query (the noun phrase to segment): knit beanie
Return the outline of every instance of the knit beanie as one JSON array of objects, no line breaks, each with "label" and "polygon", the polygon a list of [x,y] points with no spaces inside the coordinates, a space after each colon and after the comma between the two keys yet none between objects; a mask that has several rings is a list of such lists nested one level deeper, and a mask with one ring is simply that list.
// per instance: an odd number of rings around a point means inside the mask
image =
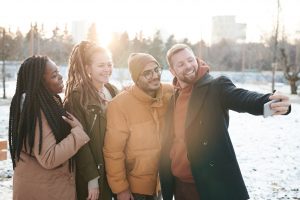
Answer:
[{"label": "knit beanie", "polygon": [[132,80],[136,83],[140,75],[140,74],[143,70],[146,65],[152,62],[155,62],[159,67],[159,64],[155,58],[151,55],[146,53],[132,53],[129,55],[128,62],[128,66],[131,76]]}]

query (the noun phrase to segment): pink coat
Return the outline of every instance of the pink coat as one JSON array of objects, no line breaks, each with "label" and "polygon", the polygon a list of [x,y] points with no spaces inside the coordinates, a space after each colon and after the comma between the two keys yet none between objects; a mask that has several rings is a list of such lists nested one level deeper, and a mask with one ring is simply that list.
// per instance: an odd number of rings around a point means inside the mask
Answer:
[{"label": "pink coat", "polygon": [[13,199],[16,200],[22,199],[31,200],[35,199],[48,200],[62,200],[60,199],[72,200],[76,199],[75,182],[74,173],[69,172],[69,164],[68,160],[85,144],[89,141],[89,137],[87,135],[81,128],[77,127],[71,129],[71,133],[64,139],[60,143],[56,144],[56,140],[48,123],[43,112],[42,115],[42,123],[43,131],[42,133],[43,141],[40,155],[38,150],[39,138],[39,133],[38,124],[36,125],[35,134],[35,141],[33,149],[32,156],[24,150],[21,152],[20,159],[16,166],[13,177]]}]

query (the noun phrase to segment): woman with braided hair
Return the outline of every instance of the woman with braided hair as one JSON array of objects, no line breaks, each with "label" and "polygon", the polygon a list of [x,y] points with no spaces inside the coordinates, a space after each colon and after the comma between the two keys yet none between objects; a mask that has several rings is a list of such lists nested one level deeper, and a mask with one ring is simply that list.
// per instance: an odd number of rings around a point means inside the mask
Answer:
[{"label": "woman with braided hair", "polygon": [[72,157],[83,145],[89,141],[89,138],[83,129],[79,121],[72,115],[68,113],[63,109],[62,102],[58,94],[62,92],[63,88],[63,83],[62,78],[55,63],[46,56],[33,56],[26,59],[20,66],[17,79],[16,90],[11,103],[9,121],[9,139],[10,151],[14,169],[13,184],[13,199],[41,199],[45,200],[62,199],[76,199],[75,182],[74,177]]},{"label": "woman with braided hair", "polygon": [[75,156],[76,168],[76,186],[77,198],[80,200],[93,200],[97,199],[104,200],[112,200],[112,194],[107,182],[104,166],[103,152],[102,151],[104,140],[104,136],[106,129],[106,108],[108,101],[118,93],[115,87],[109,83],[109,79],[112,73],[113,64],[110,52],[106,49],[88,41],[83,41],[76,45],[75,44],[69,59],[69,68],[65,94],[65,108],[74,114],[82,124],[84,129],[90,137],[90,142],[81,149],[78,152]]}]

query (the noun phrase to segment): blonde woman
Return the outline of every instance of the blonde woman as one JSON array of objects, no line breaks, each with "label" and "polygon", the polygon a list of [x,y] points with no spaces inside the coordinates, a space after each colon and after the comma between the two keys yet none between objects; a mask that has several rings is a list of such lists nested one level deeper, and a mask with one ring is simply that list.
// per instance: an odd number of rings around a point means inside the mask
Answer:
[{"label": "blonde woman", "polygon": [[106,108],[108,101],[112,99],[117,93],[116,88],[109,83],[109,79],[112,73],[113,65],[111,54],[108,50],[93,43],[86,41],[82,41],[73,48],[69,61],[69,68],[65,96],[65,105],[66,109],[74,114],[82,124],[84,129],[90,137],[90,142],[83,147],[75,156],[76,166],[76,184],[77,198],[80,200],[92,200],[96,199],[107,200],[111,200],[112,194],[107,182],[104,166],[104,162],[102,150],[103,146],[104,136],[106,128]]}]

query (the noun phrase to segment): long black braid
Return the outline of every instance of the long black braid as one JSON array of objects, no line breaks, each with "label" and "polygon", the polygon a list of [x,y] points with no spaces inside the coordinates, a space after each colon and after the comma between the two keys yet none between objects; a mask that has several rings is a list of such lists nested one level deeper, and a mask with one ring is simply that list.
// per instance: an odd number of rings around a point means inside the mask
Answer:
[{"label": "long black braid", "polygon": [[[19,161],[21,152],[23,148],[31,155],[33,146],[35,145],[39,145],[39,153],[41,152],[42,144],[42,132],[43,128],[42,125],[41,112],[43,112],[54,135],[57,143],[58,143],[70,133],[70,126],[61,117],[66,115],[66,113],[62,106],[61,98],[57,95],[54,95],[49,92],[44,85],[43,80],[43,76],[46,64],[50,59],[46,56],[33,56],[28,58],[21,64],[17,78],[16,90],[11,103],[9,121],[9,142],[11,157],[14,169],[16,165],[16,161]],[[39,126],[39,144],[34,144],[35,130],[37,121]],[[72,162],[70,159],[70,167],[72,166]],[[25,95],[25,98],[21,97]]]}]

